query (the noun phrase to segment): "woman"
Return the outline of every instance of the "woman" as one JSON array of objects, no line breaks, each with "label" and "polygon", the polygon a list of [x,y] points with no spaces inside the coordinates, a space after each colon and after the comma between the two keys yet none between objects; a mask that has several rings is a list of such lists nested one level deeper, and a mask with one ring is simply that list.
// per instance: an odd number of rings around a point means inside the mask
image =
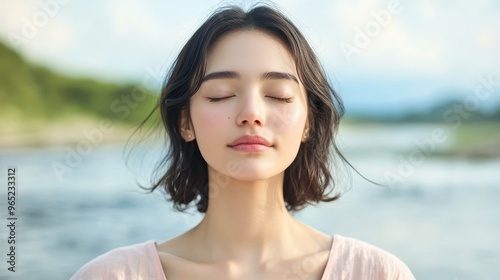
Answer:
[{"label": "woman", "polygon": [[312,203],[336,200],[339,195],[330,173],[334,166],[330,161],[335,157],[345,160],[335,145],[334,136],[344,110],[341,101],[329,84],[314,53],[299,30],[279,12],[266,6],[258,6],[246,12],[236,7],[224,8],[213,14],[194,34],[182,49],[172,67],[158,105],[169,140],[169,153],[164,162],[168,163],[165,173],[151,189],[164,188],[178,209],[183,210],[193,202],[199,211],[205,214],[202,221],[186,233],[161,243],[152,241],[116,249],[97,258],[80,269],[71,279],[316,279],[414,279],[409,269],[395,256],[371,245],[338,235],[327,235],[296,220],[290,213]]}]

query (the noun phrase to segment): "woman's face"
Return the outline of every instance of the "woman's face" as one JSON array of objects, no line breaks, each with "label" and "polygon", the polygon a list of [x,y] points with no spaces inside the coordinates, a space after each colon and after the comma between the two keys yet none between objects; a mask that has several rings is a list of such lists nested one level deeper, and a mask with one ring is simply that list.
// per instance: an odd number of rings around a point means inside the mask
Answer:
[{"label": "woman's face", "polygon": [[[238,180],[250,181],[268,179],[281,173],[292,163],[296,156],[301,142],[305,140],[304,135],[307,130],[307,101],[305,89],[298,79],[294,61],[287,49],[277,40],[263,32],[255,31],[241,31],[228,34],[219,40],[211,50],[208,56],[205,78],[199,90],[190,98],[191,127],[184,119],[183,123],[188,132],[184,132],[183,137],[188,141],[196,139],[202,155],[208,165],[209,171],[217,171]],[[256,144],[247,139],[236,145],[235,141],[244,135],[261,136],[267,144]],[[191,133],[191,138],[186,137]]]}]

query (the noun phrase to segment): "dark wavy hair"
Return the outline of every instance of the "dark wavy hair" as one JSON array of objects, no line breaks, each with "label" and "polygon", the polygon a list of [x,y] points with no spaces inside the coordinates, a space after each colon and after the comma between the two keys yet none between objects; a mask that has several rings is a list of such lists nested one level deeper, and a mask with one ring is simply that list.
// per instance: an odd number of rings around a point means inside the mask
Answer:
[{"label": "dark wavy hair", "polygon": [[230,32],[252,30],[264,32],[279,40],[287,48],[294,60],[299,78],[306,89],[307,97],[309,126],[309,136],[306,142],[301,143],[297,156],[284,173],[283,195],[286,206],[289,211],[298,211],[308,204],[337,200],[340,196],[337,183],[331,173],[337,158],[352,167],[339,150],[335,142],[335,137],[344,109],[343,103],[330,84],[315,54],[305,38],[294,24],[275,8],[259,5],[246,12],[240,7],[230,6],[219,9],[208,18],[195,32],[183,47],[170,69],[161,93],[158,103],[153,111],[160,110],[162,124],[168,136],[166,156],[158,163],[152,186],[147,188],[151,192],[160,187],[164,189],[179,212],[187,209],[191,203],[195,203],[198,211],[203,213],[207,210],[209,199],[207,162],[202,157],[196,141],[187,142],[181,137],[180,128],[181,111],[185,109],[189,119],[189,100],[198,91],[205,73],[208,53],[217,41]]}]

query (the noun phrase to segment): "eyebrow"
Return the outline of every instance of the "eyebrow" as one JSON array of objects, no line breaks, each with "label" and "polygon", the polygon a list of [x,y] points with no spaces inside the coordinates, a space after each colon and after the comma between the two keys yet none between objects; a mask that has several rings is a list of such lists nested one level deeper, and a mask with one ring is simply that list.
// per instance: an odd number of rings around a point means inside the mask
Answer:
[{"label": "eyebrow", "polygon": [[297,83],[299,83],[297,78],[293,75],[288,73],[278,72],[266,72],[261,75],[261,80],[276,79],[283,79],[295,81]]},{"label": "eyebrow", "polygon": [[[241,79],[241,75],[238,72],[234,71],[220,71],[218,72],[213,72],[208,74],[202,79],[202,83],[208,80],[217,79]],[[299,83],[297,77],[291,74],[282,72],[277,72],[274,71],[270,72],[266,72],[262,74],[261,75],[260,80],[271,80],[282,79],[294,81],[294,82]]]}]

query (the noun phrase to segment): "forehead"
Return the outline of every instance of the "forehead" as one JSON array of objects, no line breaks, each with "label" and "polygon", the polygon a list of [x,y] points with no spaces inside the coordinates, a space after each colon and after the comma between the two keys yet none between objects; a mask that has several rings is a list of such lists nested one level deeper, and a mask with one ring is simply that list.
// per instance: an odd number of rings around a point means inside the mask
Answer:
[{"label": "forehead", "polygon": [[217,71],[226,71],[230,70],[239,72],[243,75],[271,71],[287,72],[292,74],[296,74],[295,62],[291,54],[281,41],[274,37],[261,31],[236,31],[225,35],[216,42],[208,54],[206,73]]}]

